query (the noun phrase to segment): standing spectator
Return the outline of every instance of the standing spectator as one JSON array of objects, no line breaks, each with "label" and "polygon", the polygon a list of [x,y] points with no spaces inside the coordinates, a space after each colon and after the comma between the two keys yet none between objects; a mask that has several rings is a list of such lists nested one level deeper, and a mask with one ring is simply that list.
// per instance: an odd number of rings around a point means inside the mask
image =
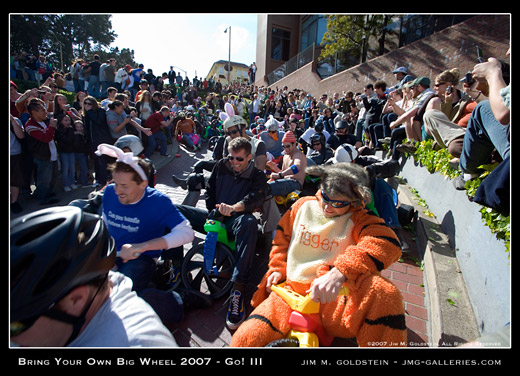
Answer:
[{"label": "standing spectator", "polygon": [[61,177],[63,189],[67,192],[77,188],[75,184],[75,167],[74,144],[74,129],[72,125],[72,120],[70,116],[66,114],[62,114],[57,117],[57,127],[55,133],[55,139],[57,144],[57,148],[61,164]]},{"label": "standing spectator", "polygon": [[77,180],[78,184],[84,187],[88,185],[88,160],[89,148],[87,140],[87,136],[85,132],[83,122],[80,120],[76,120],[74,123],[74,139],[73,137],[74,153],[75,162],[79,170],[77,176]]},{"label": "standing spectator", "polygon": [[54,204],[60,200],[53,198],[53,194],[52,190],[57,179],[57,161],[58,157],[55,143],[54,142],[54,135],[57,123],[56,119],[48,119],[48,114],[43,101],[39,99],[31,99],[27,107],[30,117],[25,125],[25,129],[29,137],[28,141],[30,150],[32,151],[34,164],[36,165],[36,196],[39,200],[41,205],[45,205]]},{"label": "standing spectator", "polygon": [[102,187],[107,183],[107,164],[109,160],[107,156],[100,156],[93,154],[97,149],[97,146],[102,143],[113,143],[113,140],[107,124],[106,115],[106,111],[102,108],[99,105],[95,98],[91,96],[87,96],[83,101],[84,107],[84,124],[90,151],[93,155],[94,168],[97,186]]},{"label": "standing spectator", "polygon": [[91,61],[85,71],[90,74],[88,82],[89,82],[88,87],[88,94],[96,98],[96,99],[100,97],[100,84],[99,80],[100,68],[101,64],[100,61],[100,57],[96,54],[94,57],[94,61]]},{"label": "standing spectator", "polygon": [[129,82],[129,80],[128,76],[131,69],[130,64],[129,66],[128,64],[123,67],[122,67],[118,70],[114,79],[115,81],[115,86],[118,90],[118,92],[122,92],[125,87],[126,89],[127,85],[127,79]]},{"label": "standing spectator", "polygon": [[18,201],[21,188],[25,187],[22,149],[21,140],[25,138],[25,135],[21,121],[10,113],[10,203],[11,211],[15,214],[19,213],[23,210]]},{"label": "standing spectator", "polygon": [[131,117],[124,112],[125,108],[123,102],[117,100],[113,100],[115,101],[109,104],[109,109],[106,113],[107,124],[110,130],[111,135],[114,141],[120,137],[127,134],[126,125],[129,124],[136,128],[137,130],[142,132],[149,136],[151,135],[151,130],[144,128],[131,119]]},{"label": "standing spectator", "polygon": [[261,102],[259,98],[257,93],[256,92],[253,96],[253,100],[251,102],[249,110],[249,117],[250,123],[251,125],[254,121],[254,120],[259,113],[261,109]]},{"label": "standing spectator", "polygon": [[116,86],[115,85],[115,79],[116,71],[115,67],[116,63],[116,59],[112,58],[107,61],[107,64],[103,72],[104,80],[101,89],[103,98],[105,98],[108,94],[108,88]]},{"label": "standing spectator", "polygon": [[81,70],[82,70],[83,61],[82,59],[78,59],[72,64],[71,68],[71,72],[74,84],[75,92],[77,93],[83,90],[84,90],[84,82],[81,82],[80,79]]}]

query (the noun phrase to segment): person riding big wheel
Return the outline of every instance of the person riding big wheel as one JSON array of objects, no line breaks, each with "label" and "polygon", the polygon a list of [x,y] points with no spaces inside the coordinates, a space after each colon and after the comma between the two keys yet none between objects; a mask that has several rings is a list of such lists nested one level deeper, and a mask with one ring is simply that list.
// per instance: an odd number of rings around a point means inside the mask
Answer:
[{"label": "person riding big wheel", "polygon": [[[273,242],[268,269],[251,301],[254,310],[233,335],[230,347],[262,347],[271,342],[285,337],[290,330],[289,319],[292,309],[281,297],[271,291],[271,287],[285,281],[285,288],[302,295],[310,294],[312,300],[321,304],[319,313],[323,327],[330,336],[356,339],[359,346],[406,346],[407,340],[403,300],[400,292],[390,281],[381,276],[381,271],[399,259],[401,252],[399,240],[394,232],[379,218],[366,209],[365,205],[371,198],[367,175],[362,167],[349,163],[307,167],[306,173],[321,178],[321,186],[315,196],[307,196],[300,199],[286,212],[280,221]],[[349,296],[337,296],[343,284],[349,289]]]}]

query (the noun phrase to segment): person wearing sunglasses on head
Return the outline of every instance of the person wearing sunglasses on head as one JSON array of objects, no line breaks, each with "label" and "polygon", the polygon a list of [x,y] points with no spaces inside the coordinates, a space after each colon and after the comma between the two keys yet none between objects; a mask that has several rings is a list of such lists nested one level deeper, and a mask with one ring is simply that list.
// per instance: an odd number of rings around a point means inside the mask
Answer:
[{"label": "person wearing sunglasses on head", "polygon": [[[233,335],[230,347],[260,347],[286,336],[290,329],[289,318],[292,310],[286,302],[276,294],[271,293],[271,286],[286,282],[285,287],[302,295],[310,294],[312,300],[321,303],[319,314],[322,324],[329,335],[345,338],[355,338],[359,347],[378,346],[407,346],[407,337],[403,301],[400,291],[388,280],[381,276],[381,272],[399,259],[401,252],[400,243],[394,232],[382,220],[364,207],[371,197],[367,174],[362,167],[351,163],[341,163],[307,167],[307,174],[321,178],[321,186],[315,196],[305,196],[293,204],[280,221],[274,238],[269,261],[269,267],[251,301],[254,311]],[[337,296],[343,284],[350,290],[348,296]]]}]

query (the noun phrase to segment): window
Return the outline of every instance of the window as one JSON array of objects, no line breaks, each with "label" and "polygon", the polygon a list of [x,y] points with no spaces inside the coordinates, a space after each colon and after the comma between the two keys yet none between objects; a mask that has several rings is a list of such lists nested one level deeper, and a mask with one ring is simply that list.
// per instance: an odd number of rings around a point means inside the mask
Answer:
[{"label": "window", "polygon": [[301,43],[300,50],[302,51],[314,43],[318,46],[320,45],[324,34],[327,30],[327,20],[324,16],[320,15],[312,15],[307,18],[302,22]]},{"label": "window", "polygon": [[290,42],[290,32],[279,28],[273,27],[272,32],[271,58],[275,60],[280,60],[285,61],[289,60]]}]

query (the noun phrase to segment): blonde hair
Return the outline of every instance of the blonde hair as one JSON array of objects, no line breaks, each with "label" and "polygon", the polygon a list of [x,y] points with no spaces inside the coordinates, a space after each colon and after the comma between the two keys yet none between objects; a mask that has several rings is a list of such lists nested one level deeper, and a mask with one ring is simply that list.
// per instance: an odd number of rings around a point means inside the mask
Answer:
[{"label": "blonde hair", "polygon": [[460,72],[458,68],[454,68],[444,71],[437,76],[436,79],[437,82],[449,82],[453,84],[454,86],[458,84],[460,76]]}]

